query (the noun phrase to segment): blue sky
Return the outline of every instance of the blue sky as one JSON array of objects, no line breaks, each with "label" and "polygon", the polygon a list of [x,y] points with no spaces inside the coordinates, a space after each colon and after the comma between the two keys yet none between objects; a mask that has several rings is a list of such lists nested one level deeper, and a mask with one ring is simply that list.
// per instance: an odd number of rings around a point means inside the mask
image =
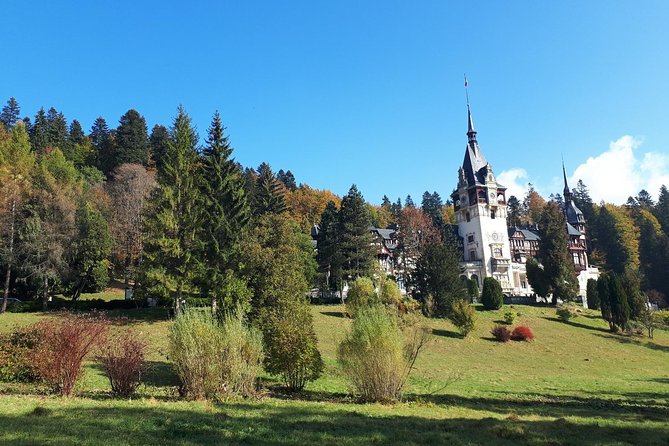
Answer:
[{"label": "blue sky", "polygon": [[292,169],[298,181],[343,194],[355,182],[369,201],[379,202],[385,193],[392,199],[434,190],[446,198],[454,187],[466,142],[466,109],[462,74],[467,72],[474,120],[482,149],[500,177],[513,192],[520,193],[529,180],[544,194],[561,191],[561,155],[571,180],[584,179],[596,198],[619,203],[645,186],[655,196],[660,184],[669,182],[669,60],[667,56],[669,3],[662,1],[540,1],[475,1],[197,2],[29,2],[10,1],[3,5],[3,61],[0,71],[0,101],[15,96],[25,113],[32,116],[40,106],[53,106],[88,129],[99,114],[113,127],[128,108],[138,109],[150,124],[171,122],[177,106],[183,103],[203,136],[215,109],[221,112],[240,162],[251,167],[267,160],[274,169]]}]

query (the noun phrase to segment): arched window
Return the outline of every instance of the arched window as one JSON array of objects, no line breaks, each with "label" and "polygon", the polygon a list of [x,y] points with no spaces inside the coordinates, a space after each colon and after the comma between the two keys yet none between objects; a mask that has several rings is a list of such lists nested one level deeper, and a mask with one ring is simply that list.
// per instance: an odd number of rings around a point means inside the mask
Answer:
[{"label": "arched window", "polygon": [[476,282],[479,287],[480,287],[480,284],[478,276],[475,274],[473,274],[470,278],[470,280],[472,280]]}]

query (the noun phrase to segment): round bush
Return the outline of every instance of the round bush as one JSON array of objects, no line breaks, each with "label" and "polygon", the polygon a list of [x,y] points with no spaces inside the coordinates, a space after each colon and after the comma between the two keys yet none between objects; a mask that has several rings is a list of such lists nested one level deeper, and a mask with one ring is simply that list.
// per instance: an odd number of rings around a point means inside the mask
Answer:
[{"label": "round bush", "polygon": [[500,325],[496,325],[492,328],[491,333],[495,339],[500,342],[508,342],[511,338],[511,332],[506,326]]},{"label": "round bush", "polygon": [[358,277],[350,286],[346,298],[346,308],[347,312],[351,317],[355,317],[357,312],[360,308],[367,307],[377,302],[377,298],[374,285],[371,279],[367,277]]},{"label": "round bush", "polygon": [[535,338],[534,334],[530,327],[522,325],[515,327],[511,335],[512,339],[519,341],[530,341]]}]

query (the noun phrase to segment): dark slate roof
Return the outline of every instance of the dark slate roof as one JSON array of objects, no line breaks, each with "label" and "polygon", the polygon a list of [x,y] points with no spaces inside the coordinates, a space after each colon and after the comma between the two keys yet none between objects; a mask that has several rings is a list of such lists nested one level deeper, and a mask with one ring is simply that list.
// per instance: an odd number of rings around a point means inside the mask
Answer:
[{"label": "dark slate roof", "polygon": [[481,184],[485,184],[485,178],[487,174],[487,162],[484,155],[480,149],[476,140],[470,140],[467,145],[462,166],[468,183],[470,186],[478,183]]},{"label": "dark slate roof", "polygon": [[566,215],[568,223],[577,223],[583,220],[583,213],[576,205],[573,201],[569,201],[568,205],[566,207]]},{"label": "dark slate roof", "polygon": [[567,227],[568,233],[570,236],[581,236],[582,234],[579,230],[574,227],[569,223],[567,223]]},{"label": "dark slate roof", "polygon": [[528,229],[522,229],[515,227],[510,227],[508,229],[508,233],[509,237],[513,236],[518,232],[522,234],[525,240],[532,241],[539,241],[540,237],[537,233],[532,231]]}]

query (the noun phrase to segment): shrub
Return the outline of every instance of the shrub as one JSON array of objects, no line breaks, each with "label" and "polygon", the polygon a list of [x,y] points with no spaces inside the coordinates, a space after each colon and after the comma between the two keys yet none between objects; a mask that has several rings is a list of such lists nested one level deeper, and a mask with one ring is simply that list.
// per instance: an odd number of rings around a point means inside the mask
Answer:
[{"label": "shrub", "polygon": [[667,328],[669,328],[669,310],[661,310],[656,312],[657,317],[660,321],[660,325],[663,325]]},{"label": "shrub", "polygon": [[476,311],[469,303],[463,300],[458,300],[453,303],[449,317],[450,321],[458,328],[463,338],[467,336],[475,327],[475,323]]},{"label": "shrub", "polygon": [[122,396],[130,396],[134,394],[141,381],[141,375],[145,368],[145,358],[146,342],[142,341],[137,333],[131,330],[126,330],[109,337],[101,348],[99,359],[104,368],[110,383],[113,393]]},{"label": "shrub", "polygon": [[377,301],[374,285],[371,279],[366,277],[358,277],[350,286],[346,298],[346,308],[347,312],[351,317],[355,317],[358,310],[363,307],[368,307]]},{"label": "shrub", "polygon": [[53,391],[61,395],[68,396],[72,394],[77,381],[82,375],[82,363],[85,357],[99,344],[107,330],[109,322],[101,317],[86,315],[77,316],[66,314],[59,318],[45,320],[35,325],[40,337],[45,341],[32,351],[31,357],[38,374]]},{"label": "shrub", "polygon": [[511,335],[512,339],[519,341],[530,341],[535,338],[534,334],[530,327],[524,325],[520,325],[515,327]]},{"label": "shrub", "polygon": [[399,309],[402,305],[403,298],[400,290],[396,282],[390,279],[385,278],[381,281],[379,285],[378,294],[378,300],[385,305]]},{"label": "shrub", "polygon": [[511,338],[511,332],[506,326],[500,325],[496,325],[492,328],[491,333],[496,340],[500,342],[508,342]]},{"label": "shrub", "polygon": [[266,352],[265,364],[267,372],[279,375],[287,388],[292,391],[303,389],[307,382],[315,380],[321,375],[324,365],[318,348],[310,309],[306,301],[296,301],[294,302],[286,302],[279,306],[268,308],[263,318],[263,330]]},{"label": "shrub", "polygon": [[223,349],[223,378],[226,391],[235,395],[250,396],[256,393],[256,380],[262,371],[263,353],[262,334],[256,329],[247,325],[244,320],[243,304],[239,303],[236,311],[226,313],[223,317],[222,327]]},{"label": "shrub", "polygon": [[478,299],[479,295],[479,289],[478,282],[476,279],[472,278],[467,281],[467,288],[468,294],[471,299]]},{"label": "shrub", "polygon": [[596,310],[600,308],[600,301],[598,293],[597,284],[597,279],[588,279],[587,283],[586,298],[588,308]]},{"label": "shrub", "polygon": [[556,309],[556,314],[558,318],[563,322],[567,322],[572,319],[578,316],[577,306],[572,303],[561,303]]},{"label": "shrub", "polygon": [[217,319],[212,316],[210,312],[195,308],[188,308],[175,318],[169,333],[169,353],[180,380],[180,392],[183,397],[195,399],[218,398],[223,387],[222,356],[223,335]]},{"label": "shrub", "polygon": [[417,357],[427,338],[424,330],[415,331],[411,342],[406,343],[398,324],[398,317],[379,304],[368,308],[361,309],[344,340],[338,345],[337,356],[343,372],[349,381],[353,391],[365,401],[390,402],[400,399],[403,387]]},{"label": "shrub", "polygon": [[32,351],[38,347],[43,340],[41,333],[34,325],[16,328],[11,332],[0,336],[0,381],[11,382],[35,382],[38,378],[38,373],[33,364],[31,358]]},{"label": "shrub", "polygon": [[508,311],[504,313],[504,322],[509,325],[512,325],[515,319],[516,315],[516,313],[509,311]]},{"label": "shrub", "polygon": [[483,284],[483,288],[481,297],[481,301],[483,305],[486,310],[497,310],[501,308],[503,304],[503,295],[501,286],[497,280],[491,277],[485,277]]}]

